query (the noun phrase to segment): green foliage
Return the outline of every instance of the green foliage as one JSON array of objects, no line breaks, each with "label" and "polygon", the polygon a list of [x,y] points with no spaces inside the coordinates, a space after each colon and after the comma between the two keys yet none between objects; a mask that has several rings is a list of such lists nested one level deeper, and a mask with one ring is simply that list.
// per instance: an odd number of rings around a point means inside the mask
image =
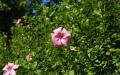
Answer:
[{"label": "green foliage", "polygon": [[[68,1],[67,0],[63,2],[62,2],[60,7],[59,8],[54,6],[54,5],[50,7],[38,7],[40,12],[38,16],[26,16],[22,17],[24,20],[24,22],[11,28],[12,33],[11,48],[6,48],[4,40],[2,36],[0,36],[0,50],[1,48],[0,57],[0,69],[2,72],[2,67],[9,62],[14,62],[20,64],[20,66],[18,70],[17,71],[17,75],[70,75],[119,75],[120,71],[120,5],[119,7],[120,1],[118,0],[81,0],[80,6],[74,3],[70,5],[66,3]],[[59,48],[54,47],[51,42],[51,34],[54,28],[60,27],[60,26],[65,28],[71,32],[71,41],[69,45],[65,47]],[[32,62],[30,62],[26,61],[25,57],[29,54],[33,56],[33,58]],[[76,51],[72,51],[70,47],[76,47]]]}]

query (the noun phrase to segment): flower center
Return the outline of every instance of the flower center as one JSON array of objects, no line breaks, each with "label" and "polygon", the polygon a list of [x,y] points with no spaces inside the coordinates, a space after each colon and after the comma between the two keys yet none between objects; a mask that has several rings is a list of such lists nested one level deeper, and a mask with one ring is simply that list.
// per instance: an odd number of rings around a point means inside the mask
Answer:
[{"label": "flower center", "polygon": [[10,71],[13,67],[12,66],[8,66],[7,70]]},{"label": "flower center", "polygon": [[60,32],[56,35],[56,38],[61,38],[59,39],[63,38],[64,34]]}]

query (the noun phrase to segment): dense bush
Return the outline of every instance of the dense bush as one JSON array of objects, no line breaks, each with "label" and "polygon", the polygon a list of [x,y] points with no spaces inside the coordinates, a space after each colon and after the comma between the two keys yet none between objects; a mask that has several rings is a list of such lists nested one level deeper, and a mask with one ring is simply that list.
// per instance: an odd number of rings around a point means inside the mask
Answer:
[{"label": "dense bush", "polygon": [[[67,0],[64,1],[60,3],[62,4],[58,7],[56,7],[53,3],[53,5],[49,7],[41,6],[37,6],[37,9],[39,9],[39,14],[36,16],[23,16],[22,18],[23,22],[19,24],[11,27],[12,36],[11,34],[12,38],[10,42],[10,47],[7,47],[4,40],[5,34],[4,36],[0,35],[0,71],[2,75],[2,70],[5,65],[9,62],[11,62],[19,64],[20,66],[17,70],[17,75],[119,75],[120,71],[120,5],[119,7],[120,1],[118,0],[81,0],[80,4],[76,4],[73,0],[73,2],[69,4]],[[61,48],[57,48],[52,45],[51,36],[51,34],[55,28],[59,28],[57,27],[63,27],[70,31],[71,33],[71,37],[70,44],[67,46]],[[26,56],[28,55],[32,55],[33,60],[30,62],[26,61]],[[71,48],[75,48],[77,50],[72,50]]]}]

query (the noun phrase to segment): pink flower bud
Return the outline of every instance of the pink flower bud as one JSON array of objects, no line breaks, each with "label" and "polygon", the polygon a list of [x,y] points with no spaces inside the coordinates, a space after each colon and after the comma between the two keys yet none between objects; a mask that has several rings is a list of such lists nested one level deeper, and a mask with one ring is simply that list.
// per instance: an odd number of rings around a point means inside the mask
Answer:
[{"label": "pink flower bud", "polygon": [[32,55],[27,55],[26,58],[26,60],[30,62],[31,60],[32,62]]}]

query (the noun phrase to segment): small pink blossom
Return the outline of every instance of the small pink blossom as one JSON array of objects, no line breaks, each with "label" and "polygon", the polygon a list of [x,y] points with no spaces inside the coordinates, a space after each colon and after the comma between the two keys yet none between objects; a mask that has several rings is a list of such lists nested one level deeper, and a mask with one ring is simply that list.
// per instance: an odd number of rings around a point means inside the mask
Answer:
[{"label": "small pink blossom", "polygon": [[69,32],[64,28],[60,27],[56,29],[52,32],[54,33],[51,33],[51,36],[53,44],[55,47],[61,47],[68,44],[69,42],[70,36],[70,32]]},{"label": "small pink blossom", "polygon": [[5,66],[3,69],[4,72],[3,75],[16,75],[15,69],[16,69],[20,66],[13,63],[9,63],[6,65]]},{"label": "small pink blossom", "polygon": [[26,58],[26,60],[30,62],[31,60],[32,62],[32,55],[27,55]]},{"label": "small pink blossom", "polygon": [[21,20],[22,19],[16,19],[16,24],[20,24]]}]

